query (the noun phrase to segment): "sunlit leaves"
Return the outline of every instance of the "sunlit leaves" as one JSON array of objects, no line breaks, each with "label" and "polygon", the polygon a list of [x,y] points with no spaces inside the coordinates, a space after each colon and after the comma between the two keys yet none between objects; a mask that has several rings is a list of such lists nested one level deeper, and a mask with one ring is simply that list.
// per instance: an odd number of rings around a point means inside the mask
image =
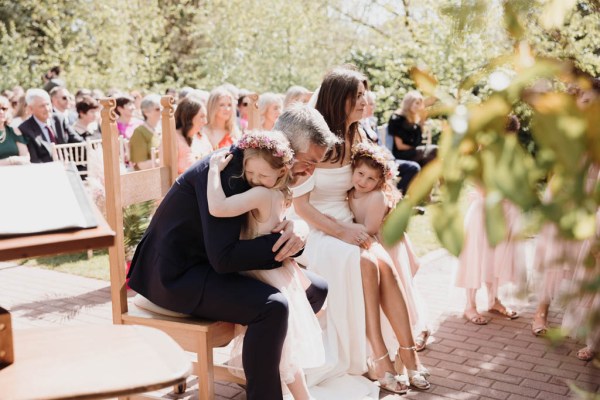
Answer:
[{"label": "sunlit leaves", "polygon": [[437,80],[432,75],[427,72],[416,67],[410,69],[410,74],[418,89],[423,93],[428,96],[434,95],[436,88],[438,84]]},{"label": "sunlit leaves", "polygon": [[568,14],[572,13],[572,10],[576,3],[576,0],[550,0],[546,5],[540,17],[541,25],[546,29],[550,29],[562,26]]}]

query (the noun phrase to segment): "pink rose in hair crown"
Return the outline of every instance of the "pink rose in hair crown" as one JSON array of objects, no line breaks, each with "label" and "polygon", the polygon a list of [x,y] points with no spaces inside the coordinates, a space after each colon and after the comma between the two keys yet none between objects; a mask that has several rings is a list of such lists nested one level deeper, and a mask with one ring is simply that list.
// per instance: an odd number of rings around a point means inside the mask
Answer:
[{"label": "pink rose in hair crown", "polygon": [[256,149],[264,149],[272,151],[273,156],[282,159],[284,164],[291,166],[294,159],[294,152],[290,147],[288,142],[281,140],[275,136],[270,136],[273,132],[259,131],[251,131],[244,134],[237,143],[237,147],[241,149],[255,148]]}]

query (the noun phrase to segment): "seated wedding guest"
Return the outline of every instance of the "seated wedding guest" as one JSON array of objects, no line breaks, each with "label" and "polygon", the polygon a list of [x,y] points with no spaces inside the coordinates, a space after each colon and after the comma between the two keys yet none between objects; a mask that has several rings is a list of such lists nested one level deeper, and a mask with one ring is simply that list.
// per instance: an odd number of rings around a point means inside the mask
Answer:
[{"label": "seated wedding guest", "polygon": [[236,119],[236,113],[234,109],[235,100],[232,95],[225,87],[221,86],[211,91],[207,104],[207,124],[202,130],[203,135],[206,135],[211,145],[212,151],[223,147],[227,147],[236,142],[240,135],[240,132],[237,126]]},{"label": "seated wedding guest", "polygon": [[29,89],[26,94],[26,103],[31,112],[32,116],[22,123],[18,128],[26,139],[32,163],[52,162],[52,151],[51,144],[78,143],[84,140],[73,130],[65,125],[63,118],[56,114],[52,113],[50,98],[47,92],[41,89]]},{"label": "seated wedding guest", "polygon": [[359,121],[360,128],[363,130],[370,142],[377,144],[380,144],[381,142],[377,132],[377,119],[374,115],[375,105],[375,94],[371,91],[367,91],[365,94],[365,98],[367,101],[363,114],[363,118]]},{"label": "seated wedding guest", "polygon": [[11,123],[10,123],[13,128],[17,128],[23,121],[30,117],[30,111],[26,104],[26,99],[24,94],[19,97],[15,99],[14,97],[11,101],[11,104],[13,108],[13,112],[12,116]]},{"label": "seated wedding guest", "polygon": [[135,170],[149,169],[155,166],[152,159],[152,151],[158,148],[159,144],[157,129],[159,123],[161,119],[161,115],[160,96],[156,94],[152,94],[143,98],[141,102],[141,112],[145,121],[135,129],[129,141],[130,155],[130,161],[133,165]]},{"label": "seated wedding guest", "polygon": [[250,92],[244,89],[240,89],[239,96],[237,104],[237,108],[238,124],[242,131],[246,130],[248,126],[248,112],[249,100],[247,96]]},{"label": "seated wedding guest", "polygon": [[[240,240],[240,234],[244,225],[245,217],[217,218],[210,215],[207,201],[209,158],[205,157],[186,171],[178,178],[160,204],[135,252],[129,274],[131,288],[154,303],[170,310],[189,314],[201,318],[230,322],[247,326],[242,353],[243,368],[246,376],[246,399],[251,400],[279,400],[283,399],[279,368],[282,350],[287,331],[289,307],[281,292],[269,285],[237,272],[251,270],[268,270],[279,267],[284,259],[298,254],[304,246],[307,228],[301,221],[285,220],[270,234],[249,240]],[[290,141],[296,161],[291,167],[292,176],[310,174],[312,165],[319,161],[336,140],[316,110],[305,107],[283,114],[279,120],[277,129],[282,131]],[[253,186],[244,177],[243,149],[231,146],[232,160],[220,175],[226,196],[247,192]],[[304,274],[311,282],[304,291],[314,313],[320,311],[327,295],[327,283],[317,275],[304,270]]]},{"label": "seated wedding guest", "polygon": [[189,95],[182,100],[177,107],[174,115],[177,141],[178,163],[178,173],[181,174],[195,162],[212,152],[212,148],[206,136],[201,133],[201,129],[207,124],[206,108],[200,98],[194,95]]},{"label": "seated wedding guest", "polygon": [[27,164],[30,162],[30,158],[25,139],[19,132],[14,130],[8,123],[9,119],[10,106],[9,101],[6,97],[0,95],[0,166],[7,165],[14,165]]},{"label": "seated wedding guest", "polygon": [[298,102],[306,104],[310,100],[312,93],[307,89],[301,86],[294,85],[290,87],[287,91],[283,103],[283,109],[286,110],[292,105]]},{"label": "seated wedding guest", "polygon": [[57,86],[52,89],[49,94],[50,95],[53,111],[59,114],[66,119],[68,115],[69,105],[71,95],[66,88],[61,86]]},{"label": "seated wedding guest", "polygon": [[405,96],[401,104],[401,107],[392,114],[389,120],[388,127],[388,132],[394,139],[392,153],[396,159],[414,161],[418,163],[422,167],[435,158],[437,154],[437,145],[422,145],[423,135],[423,130],[426,119],[425,104],[423,97],[418,91],[409,91]]},{"label": "seated wedding guest", "polygon": [[277,119],[282,112],[283,104],[280,95],[271,92],[267,92],[260,95],[258,103],[259,114],[260,116],[261,129],[266,130],[272,130],[274,126]]},{"label": "seated wedding guest", "polygon": [[92,97],[84,94],[76,104],[76,108],[78,117],[72,127],[83,139],[101,139],[100,129],[99,131],[100,104]]},{"label": "seated wedding guest", "polygon": [[117,128],[121,136],[127,139],[130,139],[135,129],[144,122],[136,118],[134,118],[135,104],[132,98],[124,96],[116,97],[116,106],[115,111],[117,115]]}]

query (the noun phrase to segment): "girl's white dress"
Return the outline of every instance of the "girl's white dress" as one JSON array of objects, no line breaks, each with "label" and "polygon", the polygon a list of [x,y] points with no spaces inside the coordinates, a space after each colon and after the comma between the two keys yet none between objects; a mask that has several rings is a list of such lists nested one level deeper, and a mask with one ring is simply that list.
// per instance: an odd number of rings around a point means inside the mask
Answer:
[{"label": "girl's white dress", "polygon": [[[322,339],[322,332],[318,321],[308,301],[300,276],[302,272],[296,262],[292,259],[286,259],[280,268],[269,270],[258,270],[248,271],[243,273],[278,289],[287,299],[289,308],[288,329],[283,347],[280,364],[280,373],[282,382],[286,384],[294,381],[294,376],[299,369],[313,368],[322,365],[325,361],[325,352]],[[241,234],[241,239],[247,239],[268,234],[282,219],[285,211],[284,198],[281,192],[274,190],[271,216],[265,221],[258,221],[252,212],[248,212],[248,228]],[[237,334],[232,348],[230,364],[233,368],[232,372],[240,374],[242,366],[241,359],[243,340],[246,328],[238,324],[235,329]]]},{"label": "girl's white dress", "polygon": [[[367,348],[364,304],[360,264],[360,248],[328,235],[316,229],[311,228],[303,254],[296,260],[324,278],[329,286],[325,312],[319,319],[324,330],[324,338],[327,361],[322,367],[306,370],[308,384],[311,389],[311,394],[320,400],[378,399],[378,388],[371,382],[362,376],[366,371]],[[351,178],[351,165],[346,165],[339,168],[316,168],[313,175],[307,181],[293,189],[295,198],[310,191],[310,203],[322,213],[346,222],[352,222],[353,218],[347,199],[347,192],[352,187]]]}]

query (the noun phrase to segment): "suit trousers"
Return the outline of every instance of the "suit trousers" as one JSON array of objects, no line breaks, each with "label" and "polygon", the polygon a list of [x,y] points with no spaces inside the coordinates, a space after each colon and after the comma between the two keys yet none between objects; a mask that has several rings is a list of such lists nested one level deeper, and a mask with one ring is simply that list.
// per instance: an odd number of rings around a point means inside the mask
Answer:
[{"label": "suit trousers", "polygon": [[[279,365],[283,344],[287,333],[288,313],[287,298],[275,288],[252,278],[235,273],[219,274],[211,269],[207,278],[202,299],[192,314],[199,317],[247,325],[243,346],[242,361],[247,382],[247,400],[281,400],[282,395]],[[309,271],[304,271],[311,283],[306,291],[308,300],[315,313],[321,309],[327,295],[327,284],[323,278]]]}]

